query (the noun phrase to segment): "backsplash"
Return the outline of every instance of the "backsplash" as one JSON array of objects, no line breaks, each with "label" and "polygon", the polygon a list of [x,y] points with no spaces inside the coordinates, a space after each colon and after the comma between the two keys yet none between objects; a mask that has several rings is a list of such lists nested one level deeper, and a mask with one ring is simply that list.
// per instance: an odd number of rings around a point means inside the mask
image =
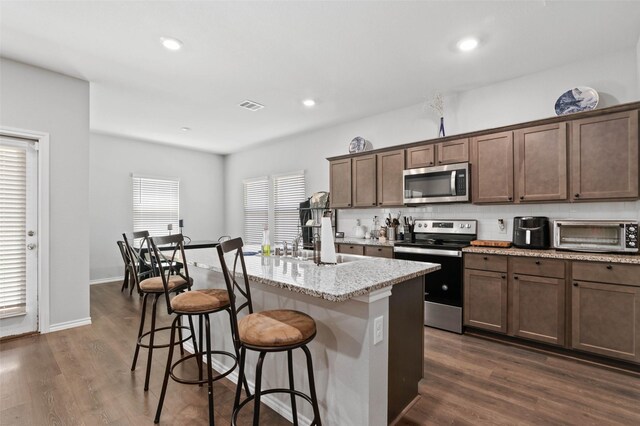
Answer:
[{"label": "backsplash", "polygon": [[[399,211],[405,216],[422,219],[476,219],[478,223],[478,238],[488,240],[505,240],[512,241],[513,217],[522,216],[547,216],[550,220],[563,219],[595,219],[633,220],[640,221],[640,201],[632,202],[609,202],[573,203],[498,205],[450,204],[438,204],[429,206],[377,209],[341,209],[338,213],[337,231],[344,231],[346,237],[353,237],[357,219],[361,219],[361,224],[370,231],[374,215],[378,216],[381,225],[384,225],[384,218],[390,213],[395,217]],[[503,219],[506,226],[504,234],[499,231],[498,219]]]}]

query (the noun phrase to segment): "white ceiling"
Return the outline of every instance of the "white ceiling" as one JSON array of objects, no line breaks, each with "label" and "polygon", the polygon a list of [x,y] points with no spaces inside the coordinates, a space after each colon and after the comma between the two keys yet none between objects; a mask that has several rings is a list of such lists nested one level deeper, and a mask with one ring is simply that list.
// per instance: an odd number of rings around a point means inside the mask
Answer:
[{"label": "white ceiling", "polygon": [[[452,92],[476,87],[565,64],[590,56],[634,48],[640,35],[640,2],[586,1],[425,1],[419,2],[309,1],[288,2],[192,1],[67,1],[0,1],[0,55],[91,81],[91,130],[224,154],[239,151],[258,143],[422,102],[432,91]],[[476,51],[466,54],[456,51],[455,44],[461,37],[478,36],[482,43]],[[176,37],[185,43],[180,52],[166,51],[158,41],[161,36]],[[267,106],[257,112],[245,111],[237,105],[247,98]],[[302,107],[301,100],[312,97],[319,103],[313,108]],[[193,128],[189,133],[180,130],[183,126]]]}]

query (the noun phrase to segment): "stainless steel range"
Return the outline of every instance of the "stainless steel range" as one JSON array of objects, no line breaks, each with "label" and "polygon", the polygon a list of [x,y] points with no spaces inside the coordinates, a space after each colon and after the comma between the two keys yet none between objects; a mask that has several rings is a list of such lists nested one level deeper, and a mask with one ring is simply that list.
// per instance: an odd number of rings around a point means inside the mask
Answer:
[{"label": "stainless steel range", "polygon": [[462,248],[468,246],[472,240],[477,239],[477,220],[457,220],[417,219],[414,226],[411,240],[394,242],[394,256],[399,259],[437,263],[441,264],[441,269],[426,276],[425,293],[425,325],[459,333],[462,333],[463,272]]}]

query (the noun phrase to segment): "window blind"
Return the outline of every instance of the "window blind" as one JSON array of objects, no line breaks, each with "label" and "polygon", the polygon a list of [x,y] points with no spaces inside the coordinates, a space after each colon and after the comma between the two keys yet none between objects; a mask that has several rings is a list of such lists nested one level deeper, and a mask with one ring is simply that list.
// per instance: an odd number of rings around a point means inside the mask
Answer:
[{"label": "window blind", "polygon": [[305,177],[303,172],[294,174],[274,176],[273,180],[274,202],[274,219],[275,225],[274,242],[291,242],[299,233],[299,206],[302,201],[305,201]]},{"label": "window blind", "polygon": [[18,147],[0,146],[0,297],[0,318],[24,314],[26,313],[26,230],[27,198],[27,172],[26,149]]},{"label": "window blind", "polygon": [[133,175],[132,179],[133,207],[133,232],[139,231],[148,230],[151,236],[160,236],[169,234],[168,225],[171,224],[173,228],[172,233],[179,232],[179,180],[174,178],[155,178]]},{"label": "window blind", "polygon": [[269,196],[269,190],[268,179],[266,177],[243,181],[244,193],[244,244],[260,244],[262,240],[262,232],[264,225],[268,224]]}]

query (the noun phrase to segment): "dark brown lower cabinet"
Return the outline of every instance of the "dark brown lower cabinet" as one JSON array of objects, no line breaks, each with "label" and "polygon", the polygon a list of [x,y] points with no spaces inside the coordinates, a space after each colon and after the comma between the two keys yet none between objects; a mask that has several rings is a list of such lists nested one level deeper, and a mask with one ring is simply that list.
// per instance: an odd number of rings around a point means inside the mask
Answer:
[{"label": "dark brown lower cabinet", "polygon": [[465,269],[464,276],[463,317],[464,325],[501,333],[507,333],[507,277],[506,273],[471,269]]},{"label": "dark brown lower cabinet", "polygon": [[610,284],[606,283],[582,281],[574,281],[572,288],[572,348],[593,353],[629,361],[640,363],[640,287]]},{"label": "dark brown lower cabinet", "polygon": [[520,337],[556,345],[565,345],[565,300],[566,282],[564,278],[559,278],[513,274],[511,278],[509,292],[511,300],[510,313],[510,334]]},{"label": "dark brown lower cabinet", "polygon": [[338,253],[348,254],[363,255],[364,255],[364,247],[365,246],[356,244],[338,243],[340,244],[336,244]]}]

